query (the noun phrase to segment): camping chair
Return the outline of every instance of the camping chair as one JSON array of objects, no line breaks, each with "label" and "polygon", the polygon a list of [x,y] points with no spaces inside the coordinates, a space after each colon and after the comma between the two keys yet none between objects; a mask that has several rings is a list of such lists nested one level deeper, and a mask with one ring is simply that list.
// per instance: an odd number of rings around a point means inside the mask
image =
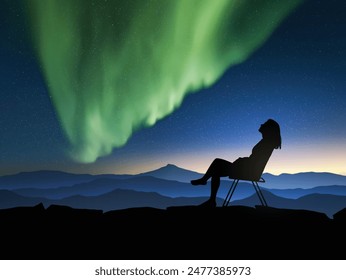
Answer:
[{"label": "camping chair", "polygon": [[229,177],[229,178],[233,180],[230,188],[227,194],[223,204],[222,206],[224,207],[228,206],[232,197],[236,187],[238,184],[239,180],[250,181],[251,181],[259,198],[262,205],[267,207],[268,205],[262,193],[258,184],[258,182],[265,182],[265,180],[261,177],[258,181],[241,179]]},{"label": "camping chair", "polygon": [[256,193],[258,196],[262,205],[267,207],[268,205],[258,184],[259,182],[263,183],[266,181],[261,177],[265,167],[271,155],[273,150],[271,150],[271,151],[263,155],[258,161],[256,165],[256,170],[250,170],[249,174],[247,175],[242,174],[241,176],[233,175],[229,176],[230,179],[233,180],[230,188],[224,200],[223,207],[227,207],[229,204],[235,190],[240,180],[245,181],[251,181],[253,186],[255,189]]}]

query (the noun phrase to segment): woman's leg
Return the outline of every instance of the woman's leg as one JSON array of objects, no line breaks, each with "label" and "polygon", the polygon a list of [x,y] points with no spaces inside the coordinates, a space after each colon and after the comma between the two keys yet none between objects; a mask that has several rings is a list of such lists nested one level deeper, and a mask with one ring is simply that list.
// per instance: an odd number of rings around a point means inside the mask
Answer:
[{"label": "woman's leg", "polygon": [[206,184],[208,179],[211,178],[211,190],[210,199],[202,205],[212,204],[211,205],[215,206],[216,204],[216,197],[220,184],[220,177],[224,177],[229,175],[232,167],[232,163],[228,161],[222,159],[216,158],[212,163],[205,174],[202,178],[195,180],[193,180],[190,182],[194,185],[204,185]]},{"label": "woman's leg", "polygon": [[219,177],[228,176],[232,167],[232,163],[228,161],[222,159],[216,158],[211,164],[202,178],[196,180],[192,180],[190,184],[197,185],[205,185],[210,178],[215,176]]}]

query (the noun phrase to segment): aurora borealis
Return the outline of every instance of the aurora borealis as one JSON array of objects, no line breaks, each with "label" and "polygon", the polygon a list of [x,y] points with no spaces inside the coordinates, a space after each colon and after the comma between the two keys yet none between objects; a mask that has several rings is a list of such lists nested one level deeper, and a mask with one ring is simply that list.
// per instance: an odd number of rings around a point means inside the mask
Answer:
[{"label": "aurora borealis", "polygon": [[207,0],[141,1],[48,0],[50,1],[32,0],[26,4],[30,12],[34,42],[47,84],[63,128],[72,146],[72,154],[74,159],[80,162],[94,162],[97,158],[110,154],[115,147],[124,146],[135,130],[152,125],[173,112],[183,101],[186,95],[208,87],[215,83],[229,67],[242,62],[258,48],[262,45],[272,32],[283,19],[300,1],[296,0],[275,1],[231,0]]},{"label": "aurora borealis", "polygon": [[[55,1],[15,0],[2,0],[0,4],[0,60],[0,175],[37,170],[59,170],[77,173],[137,173],[155,169],[170,163],[203,173],[213,158],[220,157],[231,161],[240,156],[247,156],[260,137],[258,126],[270,117],[280,122],[283,142],[281,151],[276,150],[265,170],[274,174],[313,171],[346,174],[346,94],[346,39],[344,33],[346,29],[346,2],[342,0],[307,0],[277,9],[284,1],[239,1],[226,10],[226,1],[209,1],[219,4],[214,8],[198,6],[182,9],[182,3],[195,3],[188,1],[82,1],[60,1],[54,8]],[[115,2],[124,4],[121,9],[111,9]],[[240,55],[235,49],[241,42],[244,53]],[[160,3],[171,6],[166,11],[163,6],[155,9]],[[119,34],[118,41],[109,34]],[[261,24],[268,29],[261,33]],[[76,7],[67,10],[67,5]],[[253,40],[253,34],[260,36]]]}]

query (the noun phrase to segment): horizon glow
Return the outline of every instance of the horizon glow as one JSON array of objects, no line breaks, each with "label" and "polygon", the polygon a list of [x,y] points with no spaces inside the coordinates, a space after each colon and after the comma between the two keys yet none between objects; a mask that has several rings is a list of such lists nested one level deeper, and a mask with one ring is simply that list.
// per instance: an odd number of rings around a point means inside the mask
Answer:
[{"label": "horizon glow", "polygon": [[[220,157],[233,162],[238,156],[248,156],[249,150],[231,149],[218,149],[220,150],[197,151],[192,151],[183,155],[177,153],[167,154],[162,154],[160,157],[154,156],[149,157],[145,154],[137,154],[134,158],[128,157],[126,162],[120,162],[115,158],[96,164],[84,165],[77,164],[64,166],[58,165],[50,165],[32,166],[24,165],[20,168],[21,172],[26,172],[42,170],[53,170],[62,171],[79,174],[136,174],[146,172],[160,168],[168,164],[173,164],[179,167],[204,174],[213,158]],[[270,173],[274,175],[279,175],[284,173],[293,174],[305,172],[328,172],[346,176],[346,143],[333,143],[333,147],[326,151],[324,143],[319,144],[301,145],[293,145],[290,147],[285,147],[281,150],[275,150],[266,167],[263,173]],[[17,169],[13,170],[10,168],[7,170],[2,168],[0,176],[10,175],[18,173]],[[325,151],[316,155],[316,151]],[[143,161],[137,159],[143,157]]]}]

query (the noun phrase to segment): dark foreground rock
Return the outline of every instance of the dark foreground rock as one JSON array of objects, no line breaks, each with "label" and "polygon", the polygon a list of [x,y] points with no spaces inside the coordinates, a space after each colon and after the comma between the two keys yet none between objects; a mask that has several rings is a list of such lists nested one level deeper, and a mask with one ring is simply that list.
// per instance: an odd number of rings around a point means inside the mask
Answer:
[{"label": "dark foreground rock", "polygon": [[345,211],[334,215],[334,219],[328,218],[325,214],[304,210],[294,210],[260,207],[233,206],[226,208],[204,209],[192,206],[180,207],[172,207],[165,210],[153,208],[134,208],[105,212],[98,210],[76,209],[64,206],[53,205],[45,209],[42,204],[32,207],[22,207],[0,210],[0,235],[2,246],[0,253],[0,259],[83,259],[99,260],[112,259],[259,259],[346,259],[346,218]]}]

